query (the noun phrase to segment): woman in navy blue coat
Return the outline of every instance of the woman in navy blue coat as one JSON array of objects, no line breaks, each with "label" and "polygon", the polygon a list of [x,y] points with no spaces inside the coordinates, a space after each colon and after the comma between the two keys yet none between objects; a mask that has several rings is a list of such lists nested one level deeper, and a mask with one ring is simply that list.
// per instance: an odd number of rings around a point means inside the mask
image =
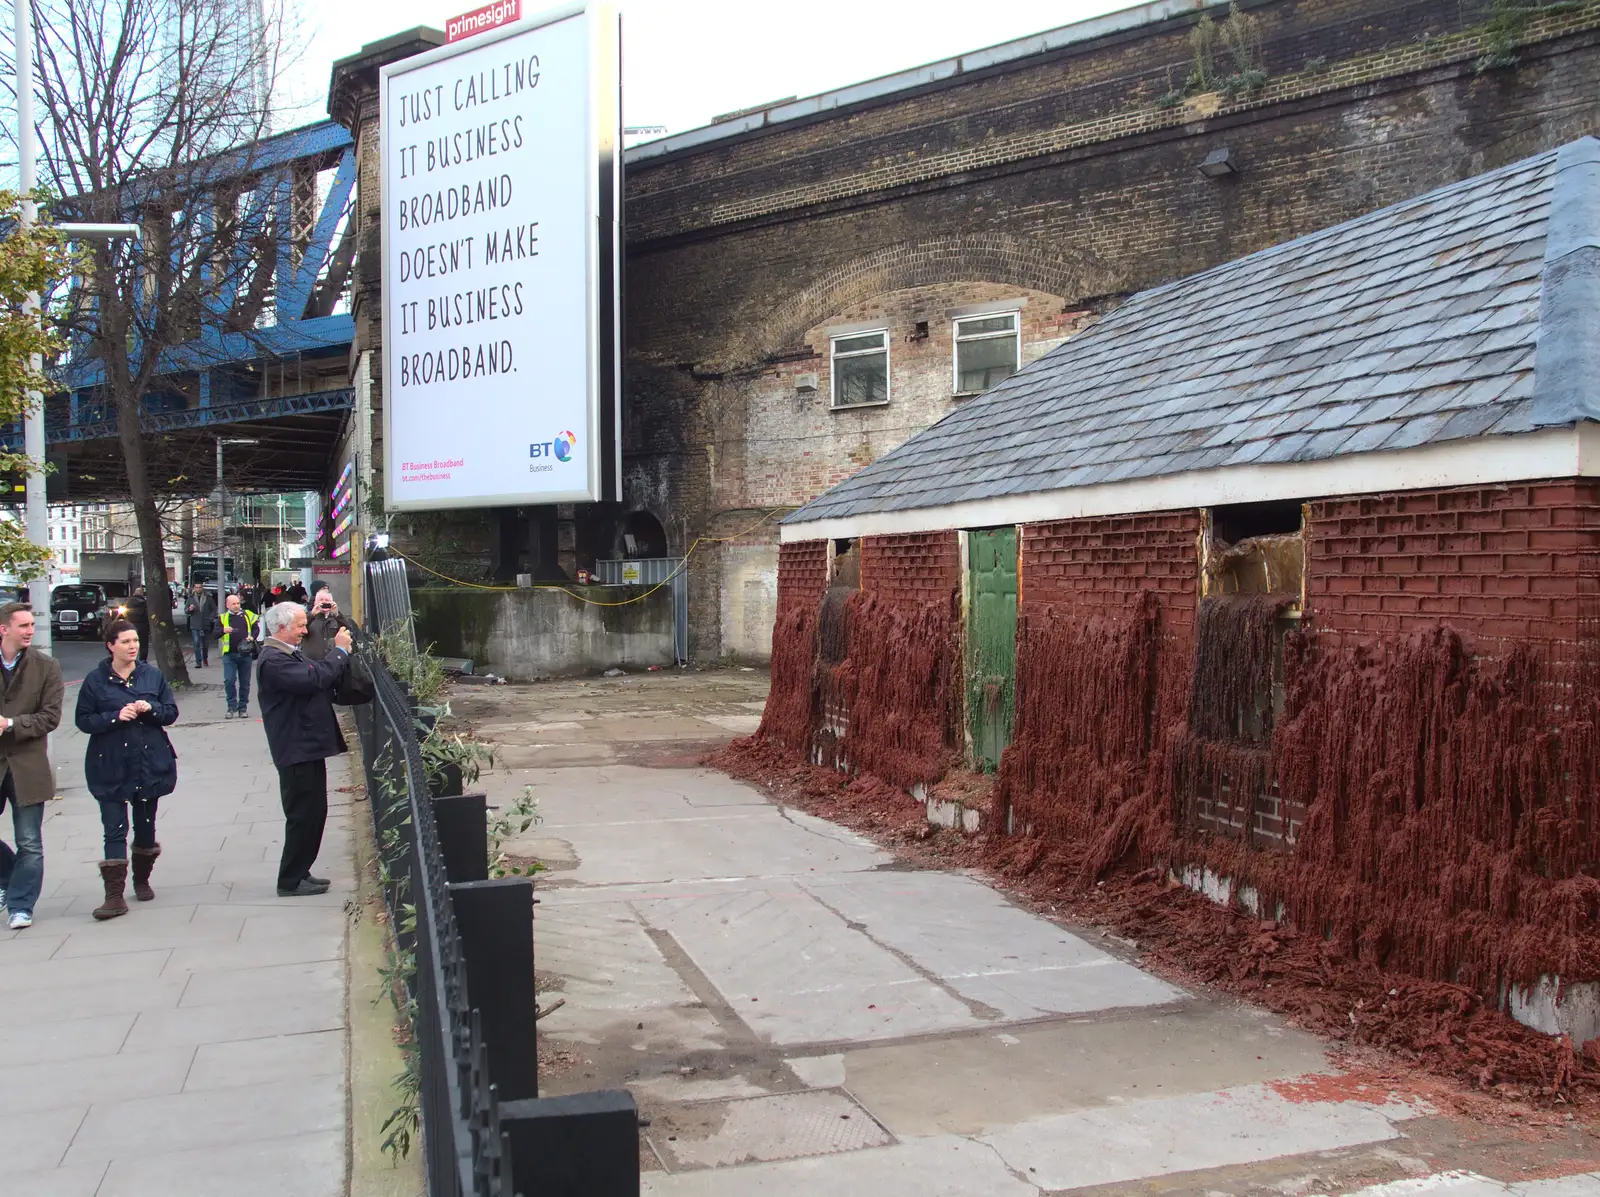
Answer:
[{"label": "woman in navy blue coat", "polygon": [[158,798],[174,791],[176,784],[176,755],[164,729],[178,719],[178,706],[163,674],[140,658],[140,634],[128,620],[111,621],[104,632],[109,657],[88,674],[80,687],[75,716],[76,726],[90,737],[85,760],[85,782],[100,805],[104,834],[104,857],[99,866],[105,889],[105,902],[92,913],[98,921],[128,913],[124,892],[129,870],[127,839],[131,807],[133,827],[132,866],[135,896],[144,902],[155,898],[148,880],[161,847],[154,837]]}]

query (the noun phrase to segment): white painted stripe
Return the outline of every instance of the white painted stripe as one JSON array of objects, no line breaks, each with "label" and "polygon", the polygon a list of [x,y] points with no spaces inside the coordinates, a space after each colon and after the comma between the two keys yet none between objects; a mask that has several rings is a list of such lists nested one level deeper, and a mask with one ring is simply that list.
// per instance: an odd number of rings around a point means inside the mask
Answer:
[{"label": "white painted stripe", "polygon": [[780,535],[785,542],[1038,523],[1056,520],[1185,509],[1231,503],[1279,501],[1600,475],[1600,425],[1586,420],[1575,427],[1546,429],[1526,434],[1467,438],[1406,450],[1345,455],[1316,461],[1229,467],[971,501],[955,504],[781,524]]}]

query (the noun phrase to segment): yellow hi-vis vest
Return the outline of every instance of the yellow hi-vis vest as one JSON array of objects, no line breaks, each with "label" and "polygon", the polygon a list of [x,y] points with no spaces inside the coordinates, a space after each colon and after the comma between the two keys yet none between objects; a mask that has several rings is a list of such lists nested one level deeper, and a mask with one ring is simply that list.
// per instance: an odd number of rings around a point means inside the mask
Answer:
[{"label": "yellow hi-vis vest", "polygon": [[[247,609],[241,612],[246,618],[246,640],[254,639],[254,630],[259,616]],[[225,610],[220,617],[220,621],[223,632],[223,651],[228,651],[230,631],[229,618],[232,613]]]}]

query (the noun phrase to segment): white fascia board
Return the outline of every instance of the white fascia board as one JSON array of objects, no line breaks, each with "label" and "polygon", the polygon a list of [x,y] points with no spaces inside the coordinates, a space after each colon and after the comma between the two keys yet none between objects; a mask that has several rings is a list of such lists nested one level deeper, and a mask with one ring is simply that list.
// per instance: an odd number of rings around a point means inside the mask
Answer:
[{"label": "white fascia board", "polygon": [[1036,523],[1070,519],[1187,509],[1237,503],[1297,500],[1600,475],[1600,424],[1585,422],[1573,427],[1545,429],[1523,434],[1461,439],[1407,450],[1355,454],[1308,462],[1234,466],[1118,482],[991,498],[941,506],[872,513],[783,524],[779,529],[782,543]]}]

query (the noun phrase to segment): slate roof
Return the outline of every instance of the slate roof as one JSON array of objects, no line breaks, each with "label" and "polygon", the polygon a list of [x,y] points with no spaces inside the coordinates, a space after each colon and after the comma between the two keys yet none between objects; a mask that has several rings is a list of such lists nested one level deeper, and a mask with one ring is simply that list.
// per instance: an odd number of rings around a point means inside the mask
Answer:
[{"label": "slate roof", "polygon": [[795,512],[786,522],[799,523],[1251,464],[1301,462],[1369,451],[1407,449],[1463,438],[1522,433],[1600,414],[1600,276],[1600,142],[1591,137],[1135,296],[1096,324]]}]

